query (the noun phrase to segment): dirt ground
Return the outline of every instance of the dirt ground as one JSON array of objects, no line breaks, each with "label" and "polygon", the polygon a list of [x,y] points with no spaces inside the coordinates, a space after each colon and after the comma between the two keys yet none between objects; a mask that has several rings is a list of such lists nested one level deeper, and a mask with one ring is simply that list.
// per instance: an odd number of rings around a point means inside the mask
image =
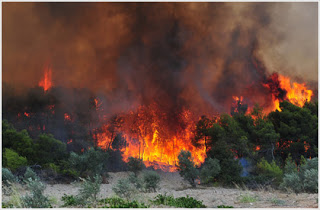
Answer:
[{"label": "dirt ground", "polygon": [[[136,195],[136,199],[147,203],[149,199],[153,199],[158,194],[163,194],[172,195],[175,197],[187,196],[188,195],[198,200],[202,200],[205,205],[210,208],[215,208],[220,205],[225,205],[232,206],[236,208],[318,208],[318,194],[314,194],[302,193],[298,194],[292,193],[285,193],[274,190],[260,190],[258,191],[246,190],[235,188],[230,189],[218,187],[204,187],[200,185],[196,188],[192,188],[182,179],[178,173],[169,173],[158,171],[161,176],[160,189],[155,193],[141,193]],[[55,198],[56,203],[55,207],[62,205],[61,198],[64,194],[72,195],[76,195],[78,190],[77,186],[70,184],[56,184],[52,185],[46,185],[45,194],[52,198]],[[109,184],[102,184],[100,194],[100,198],[105,198],[115,195],[112,191],[112,186],[116,183],[118,179],[125,178],[129,174],[126,172],[118,172],[116,173],[110,173]],[[256,201],[249,203],[245,203],[240,201],[243,196],[247,196],[254,197]],[[7,200],[7,196],[3,196],[3,200]]]}]

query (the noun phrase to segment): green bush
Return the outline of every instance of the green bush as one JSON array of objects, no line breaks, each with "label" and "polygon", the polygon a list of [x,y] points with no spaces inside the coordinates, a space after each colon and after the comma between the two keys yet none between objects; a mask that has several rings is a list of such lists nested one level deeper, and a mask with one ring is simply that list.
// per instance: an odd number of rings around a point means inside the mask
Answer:
[{"label": "green bush", "polygon": [[21,198],[23,205],[24,208],[50,208],[51,206],[48,197],[44,196],[43,194],[45,187],[45,185],[38,179],[34,180],[30,178],[26,181],[27,183],[27,188],[30,192]]},{"label": "green bush", "polygon": [[24,157],[19,156],[19,154],[13,150],[6,148],[5,147],[4,158],[6,161],[8,168],[12,170],[16,170],[18,167],[22,166],[26,166],[28,161],[26,161],[28,160]]},{"label": "green bush", "polygon": [[107,152],[105,152],[99,148],[96,149],[92,148],[79,155],[73,152],[71,152],[69,159],[69,161],[71,168],[75,170],[82,176],[86,176],[88,175],[92,177],[96,174],[100,174],[101,175],[105,172],[107,171],[107,161],[109,156]]},{"label": "green bush", "polygon": [[284,175],[283,181],[280,186],[281,189],[291,189],[295,192],[297,193],[302,191],[303,187],[303,185],[301,183],[300,178],[297,173],[293,173],[292,171],[292,173]]},{"label": "green bush", "polygon": [[157,189],[159,188],[160,180],[160,176],[157,172],[153,171],[146,171],[144,174],[143,178],[145,190],[149,192],[151,191],[156,192],[156,188]]},{"label": "green bush", "polygon": [[52,134],[41,134],[35,141],[34,150],[35,148],[35,156],[34,161],[41,165],[57,162],[60,160],[67,158],[67,153],[66,144],[54,138]]},{"label": "green bush", "polygon": [[206,208],[206,207],[202,202],[197,200],[192,197],[189,197],[187,194],[187,197],[182,197],[174,198],[173,196],[169,196],[160,194],[158,194],[152,202],[153,203],[157,205],[162,205],[171,206],[179,208]]},{"label": "green bush", "polygon": [[141,179],[138,177],[132,172],[130,172],[129,175],[128,179],[132,185],[133,184],[138,190],[141,190],[142,189],[144,184],[142,179]]},{"label": "green bush", "polygon": [[34,180],[39,179],[39,178],[35,172],[29,167],[28,166],[24,175],[24,180],[28,180],[30,179]]},{"label": "green bush", "polygon": [[11,124],[9,124],[6,120],[2,120],[2,147],[11,149],[15,151],[21,156],[26,157],[28,161],[33,162],[34,154],[35,150],[33,141],[26,130],[23,130],[19,132],[16,131]]},{"label": "green bush", "polygon": [[149,206],[145,204],[134,200],[135,201],[128,201],[121,198],[107,198],[105,199],[101,199],[99,203],[105,206],[102,207],[105,208],[148,208]]},{"label": "green bush", "polygon": [[284,173],[288,174],[292,173],[296,173],[298,171],[297,168],[296,164],[295,163],[292,159],[291,155],[289,153],[289,155],[285,162]]},{"label": "green bush", "polygon": [[64,204],[63,203],[62,207],[72,206],[76,206],[78,204],[77,201],[76,197],[72,195],[68,195],[64,194],[61,199],[62,200]]},{"label": "green bush", "polygon": [[11,184],[9,183],[13,183],[18,181],[18,178],[12,174],[12,173],[9,169],[5,168],[2,168],[2,183],[7,186]]},{"label": "green bush", "polygon": [[79,192],[76,196],[76,202],[81,206],[89,206],[93,205],[93,207],[96,207],[98,199],[97,197],[99,192],[100,192],[101,182],[102,184],[102,179],[100,175],[96,175],[94,178],[82,179],[83,182],[81,183],[80,187]]},{"label": "green bush", "polygon": [[247,194],[245,195],[241,195],[239,198],[239,202],[242,203],[252,203],[257,201],[257,198]]},{"label": "green bush", "polygon": [[45,165],[46,168],[51,169],[55,172],[58,173],[60,172],[60,167],[57,165],[53,163],[49,163]]},{"label": "green bush", "polygon": [[112,188],[116,195],[122,198],[124,198],[128,200],[133,197],[134,193],[136,193],[137,189],[135,187],[130,181],[129,179],[119,179],[117,183]]},{"label": "green bush", "polygon": [[[318,158],[314,158],[310,160],[305,160],[304,157],[301,157],[300,166],[293,170],[285,170],[291,172],[289,173],[285,173],[284,176],[283,181],[280,186],[280,188],[284,190],[288,190],[290,189],[297,193],[306,191],[304,192],[317,193],[318,191]],[[293,168],[294,167],[290,166],[287,165],[292,164],[289,158],[289,161],[286,161],[286,165],[285,168],[289,168],[289,167]]]},{"label": "green bush", "polygon": [[216,207],[218,208],[235,208],[232,206],[220,205],[218,206]]},{"label": "green bush", "polygon": [[283,176],[283,172],[279,166],[273,161],[270,163],[268,163],[265,159],[261,158],[263,159],[257,164],[257,169],[258,173],[265,176],[270,179],[273,179],[275,184],[279,185],[282,181]]},{"label": "green bush", "polygon": [[181,150],[178,156],[178,163],[177,168],[179,172],[180,175],[194,187],[196,187],[195,180],[198,176],[199,172],[195,167],[195,164],[191,156],[191,155],[190,151],[187,151]]},{"label": "green bush", "polygon": [[304,183],[303,181],[304,186],[304,190],[308,192],[317,193],[318,191],[318,171],[315,169],[309,169],[311,170],[306,170],[304,173]]},{"label": "green bush", "polygon": [[201,181],[202,183],[206,183],[213,182],[214,178],[219,174],[221,170],[219,162],[219,160],[215,159],[209,158],[205,163],[202,169],[201,170],[200,175]]},{"label": "green bush", "polygon": [[[10,197],[9,201],[5,202],[5,206],[8,206],[10,208],[22,208],[24,207],[21,195],[21,189],[18,184],[12,182],[6,191],[10,191]],[[3,185],[2,187],[4,187]]]},{"label": "green bush", "polygon": [[142,159],[135,158],[133,157],[129,157],[128,160],[127,164],[129,171],[132,171],[135,175],[136,177],[140,171],[144,168],[145,168],[145,166],[142,160]]}]

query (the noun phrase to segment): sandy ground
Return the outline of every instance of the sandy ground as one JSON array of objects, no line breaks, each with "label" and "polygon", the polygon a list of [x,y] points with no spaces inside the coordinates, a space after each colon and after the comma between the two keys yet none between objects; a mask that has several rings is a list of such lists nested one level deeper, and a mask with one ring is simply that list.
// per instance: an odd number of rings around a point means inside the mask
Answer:
[{"label": "sandy ground", "polygon": [[[292,193],[285,193],[273,190],[260,190],[258,191],[246,190],[235,188],[230,189],[218,187],[209,187],[197,186],[197,188],[192,188],[180,177],[178,173],[167,173],[159,171],[161,178],[160,189],[155,193],[140,193],[136,195],[136,199],[147,203],[149,199],[153,199],[156,195],[161,194],[173,195],[175,197],[179,197],[188,195],[198,200],[202,200],[205,205],[210,208],[215,208],[219,205],[224,205],[233,206],[236,208],[318,208],[318,194],[314,194],[302,193],[298,194]],[[61,197],[65,194],[71,195],[76,195],[78,191],[78,187],[71,184],[56,184],[52,185],[46,185],[45,194],[52,198],[55,198],[56,202],[56,207],[62,206]],[[99,196],[102,198],[113,196],[112,187],[117,181],[117,180],[128,176],[128,172],[120,172],[116,173],[110,173],[109,184],[102,184]],[[256,197],[256,201],[251,203],[244,203],[240,202],[241,196],[247,196]],[[9,197],[3,196],[4,202]]]}]

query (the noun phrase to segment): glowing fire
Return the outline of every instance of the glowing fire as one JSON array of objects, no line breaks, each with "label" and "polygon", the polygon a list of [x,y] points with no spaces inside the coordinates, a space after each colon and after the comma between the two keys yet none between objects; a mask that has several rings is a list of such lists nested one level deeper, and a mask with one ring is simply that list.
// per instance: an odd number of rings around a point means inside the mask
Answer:
[{"label": "glowing fire", "polygon": [[67,113],[64,114],[64,119],[67,121],[71,121],[71,116]]},{"label": "glowing fire", "polygon": [[24,112],[24,114],[26,117],[30,117],[30,113]]},{"label": "glowing fire", "polygon": [[161,169],[164,171],[174,171],[176,170],[175,166],[178,160],[178,155],[181,150],[187,150],[192,153],[195,163],[199,165],[204,162],[206,155],[205,147],[196,148],[191,143],[191,139],[194,134],[192,133],[195,124],[189,111],[185,110],[179,115],[183,126],[168,125],[166,120],[168,118],[165,113],[161,113],[154,105],[148,107],[142,106],[135,112],[132,112],[118,117],[120,125],[118,124],[114,125],[108,124],[103,127],[103,132],[97,135],[98,145],[103,148],[112,148],[112,141],[116,135],[115,133],[121,133],[126,142],[121,150],[123,153],[124,161],[127,161],[130,156],[142,159],[147,167],[152,166],[157,169]]},{"label": "glowing fire", "polygon": [[48,91],[52,86],[53,85],[52,80],[52,73],[51,68],[47,67],[45,69],[44,76],[40,82],[39,81],[39,86],[42,87],[43,87],[44,91]]},{"label": "glowing fire", "polygon": [[[290,79],[291,78],[281,75],[280,74],[278,78],[280,82],[280,88],[286,91],[286,98],[284,98],[296,106],[303,107],[304,103],[306,102],[310,102],[313,92],[312,90],[308,90],[305,83],[300,84],[295,82],[291,85]],[[281,111],[280,106],[279,108],[280,103],[279,99],[274,99],[274,106],[276,110]]]}]

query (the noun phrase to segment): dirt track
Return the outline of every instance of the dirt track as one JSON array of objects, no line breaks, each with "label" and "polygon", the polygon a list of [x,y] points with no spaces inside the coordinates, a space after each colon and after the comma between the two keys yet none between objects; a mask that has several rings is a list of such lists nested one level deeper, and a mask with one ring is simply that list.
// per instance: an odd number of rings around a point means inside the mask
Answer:
[{"label": "dirt track", "polygon": [[[278,191],[255,191],[236,189],[238,188],[229,189],[218,187],[207,187],[199,186],[195,189],[190,187],[179,175],[178,173],[172,173],[158,172],[161,176],[161,189],[154,193],[141,193],[136,195],[136,199],[141,201],[148,202],[148,200],[153,198],[158,194],[162,194],[166,193],[175,197],[185,196],[188,195],[200,200],[202,200],[205,205],[210,208],[215,208],[219,205],[226,205],[241,208],[313,208],[317,208],[318,206],[317,202],[318,194],[311,194],[303,193],[299,194],[291,193],[285,193]],[[60,206],[62,203],[60,199],[64,193],[69,195],[72,194],[77,194],[77,187],[69,184],[55,184],[46,186],[45,194],[51,197],[55,197],[57,202],[56,207]],[[105,198],[114,195],[112,191],[112,185],[116,183],[119,178],[124,178],[129,174],[126,172],[119,172],[117,173],[110,173],[109,184],[102,184],[101,188],[100,197]],[[241,196],[247,196],[254,197],[256,201],[249,203],[240,202]]]}]

